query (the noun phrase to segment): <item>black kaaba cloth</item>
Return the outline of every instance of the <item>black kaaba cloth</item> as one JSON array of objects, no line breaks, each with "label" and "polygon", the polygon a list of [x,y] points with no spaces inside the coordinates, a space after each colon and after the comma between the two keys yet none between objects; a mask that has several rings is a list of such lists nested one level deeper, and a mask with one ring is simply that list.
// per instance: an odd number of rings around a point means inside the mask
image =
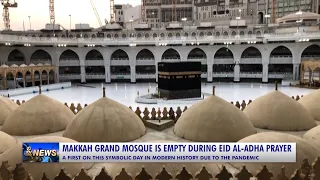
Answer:
[{"label": "black kaaba cloth", "polygon": [[158,89],[161,98],[172,99],[192,98],[201,97],[201,62],[158,62]]}]

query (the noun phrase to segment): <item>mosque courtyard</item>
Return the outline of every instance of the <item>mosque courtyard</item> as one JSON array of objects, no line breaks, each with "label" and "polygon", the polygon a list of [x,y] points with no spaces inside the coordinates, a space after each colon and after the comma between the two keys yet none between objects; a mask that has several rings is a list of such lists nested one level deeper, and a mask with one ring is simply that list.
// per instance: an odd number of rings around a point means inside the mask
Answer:
[{"label": "mosque courtyard", "polygon": [[[106,87],[106,95],[107,97],[125,105],[135,108],[139,106],[141,108],[148,107],[148,109],[153,107],[157,108],[170,107],[176,108],[178,106],[182,107],[189,106],[200,100],[177,100],[161,101],[156,104],[143,104],[134,102],[139,91],[139,95],[148,95],[148,89],[150,89],[150,93],[155,93],[157,85],[156,83],[139,83],[135,84],[125,83],[114,83],[110,84],[96,83],[88,83],[83,86],[75,84],[70,88],[45,92],[41,92],[44,94],[63,103],[68,103],[69,105],[73,102],[76,106],[79,102],[82,106],[85,104],[89,104],[101,98],[102,94],[102,87]],[[202,92],[205,98],[212,94],[212,86],[216,86],[215,95],[229,102],[233,101],[233,102],[245,100],[247,102],[264,95],[274,90],[276,85],[272,84],[247,83],[202,83]],[[289,96],[305,95],[313,91],[312,89],[308,89],[292,87],[283,87],[279,86],[279,91]],[[34,94],[29,94],[14,96],[10,99],[19,100],[28,100],[38,94]]]}]

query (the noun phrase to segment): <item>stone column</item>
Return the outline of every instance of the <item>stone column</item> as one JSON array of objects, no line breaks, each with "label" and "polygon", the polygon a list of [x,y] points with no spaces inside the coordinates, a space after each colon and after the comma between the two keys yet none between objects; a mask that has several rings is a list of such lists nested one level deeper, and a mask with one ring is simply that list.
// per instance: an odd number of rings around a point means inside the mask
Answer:
[{"label": "stone column", "polygon": [[293,79],[294,81],[298,81],[300,76],[300,64],[293,64]]},{"label": "stone column", "polygon": [[50,82],[50,70],[48,74],[47,72],[47,83],[49,86]]},{"label": "stone column", "polygon": [[213,80],[213,65],[211,64],[207,64],[207,82],[211,83]]},{"label": "stone column", "polygon": [[39,73],[40,84],[42,87],[42,71],[40,75]]},{"label": "stone column", "polygon": [[59,68],[57,65],[56,68],[54,75],[54,83],[59,83],[60,81],[59,72]]},{"label": "stone column", "polygon": [[105,65],[105,82],[107,83],[111,83],[111,76],[110,65]]},{"label": "stone column", "polygon": [[7,79],[6,74],[3,79],[3,85],[5,91],[7,88]]},{"label": "stone column", "polygon": [[32,86],[36,86],[35,85],[34,73],[34,71],[32,75],[31,73]]},{"label": "stone column", "polygon": [[240,67],[238,63],[236,65],[235,63],[234,70],[234,82],[240,82]]},{"label": "stone column", "polygon": [[134,65],[131,65],[130,68],[131,79],[131,83],[136,83],[136,69]]},{"label": "stone column", "polygon": [[23,79],[23,87],[26,87],[26,76],[24,74]]},{"label": "stone column", "polygon": [[158,83],[158,67],[157,63],[155,67],[156,71],[155,73],[156,83]]},{"label": "stone column", "polygon": [[81,83],[86,83],[86,77],[85,66],[81,66],[80,69],[81,67],[81,76],[80,74],[81,78]]},{"label": "stone column", "polygon": [[263,83],[267,83],[268,81],[268,64],[263,64],[262,77],[262,81]]},{"label": "stone column", "polygon": [[15,77],[14,75],[14,89],[18,88],[17,87],[16,75]]}]

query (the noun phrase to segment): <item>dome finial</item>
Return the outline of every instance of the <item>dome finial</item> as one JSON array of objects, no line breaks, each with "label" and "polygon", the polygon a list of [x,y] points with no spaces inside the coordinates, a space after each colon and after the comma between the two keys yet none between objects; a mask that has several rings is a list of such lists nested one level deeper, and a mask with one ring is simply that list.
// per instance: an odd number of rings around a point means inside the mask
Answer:
[{"label": "dome finial", "polygon": [[278,88],[278,82],[276,80],[275,85],[275,89],[277,92]]},{"label": "dome finial", "polygon": [[39,94],[41,94],[42,93],[41,86],[40,84],[39,86]]},{"label": "dome finial", "polygon": [[105,91],[105,87],[103,87],[103,97],[106,97]]},{"label": "dome finial", "polygon": [[212,93],[214,97],[215,95],[215,86],[212,87]]}]

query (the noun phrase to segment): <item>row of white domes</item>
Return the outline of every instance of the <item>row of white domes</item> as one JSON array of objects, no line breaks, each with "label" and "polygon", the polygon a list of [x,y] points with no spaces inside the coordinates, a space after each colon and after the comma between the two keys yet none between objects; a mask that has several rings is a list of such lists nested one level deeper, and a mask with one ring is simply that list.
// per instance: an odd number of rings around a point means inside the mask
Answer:
[{"label": "row of white domes", "polygon": [[36,65],[31,63],[32,64],[26,65],[27,64],[22,64],[19,66],[15,64],[13,64],[10,66],[9,66],[5,64],[1,65],[0,68],[5,68],[14,67],[12,68],[21,67],[27,67],[42,66],[51,66],[51,64],[47,63],[44,64],[40,63]]},{"label": "row of white domes", "polygon": [[[184,112],[175,125],[174,130],[176,135],[185,139],[193,141],[208,142],[235,142],[243,138],[256,133],[256,128],[278,131],[307,131],[317,126],[315,120],[320,120],[320,108],[317,104],[320,100],[320,90],[314,92],[305,96],[298,102],[284,94],[276,90],[261,97],[253,101],[243,112],[228,102],[216,96],[211,96],[193,105]],[[146,133],[146,129],[141,119],[131,110],[127,107],[117,102],[105,97],[103,97],[83,109],[75,116],[68,107],[57,101],[44,95],[40,94],[19,106],[9,99],[4,97],[0,97],[0,125],[3,125],[1,130],[11,135],[21,136],[38,135],[51,133],[65,130],[64,136],[81,142],[122,142],[131,141],[141,137]]]},{"label": "row of white domes", "polygon": [[[315,103],[313,107],[319,108],[315,102],[319,102],[320,91],[314,92],[302,98],[300,103],[278,91],[274,91],[253,101],[243,112],[228,102],[216,96],[212,96],[190,107],[179,119],[174,127],[174,131],[177,136],[193,141],[221,142],[297,142],[297,163],[276,163],[268,164],[269,170],[274,173],[278,173],[282,166],[286,166],[287,174],[291,174],[305,158],[312,162],[320,153],[320,126],[316,126],[314,119],[320,119],[316,113],[319,109],[310,109],[309,105]],[[21,162],[21,143],[17,143],[15,139],[8,134],[21,136],[43,134],[65,130],[64,137],[52,137],[46,136],[28,140],[32,142],[71,142],[75,140],[82,142],[124,142],[134,140],[146,134],[146,128],[137,115],[127,107],[105,97],[91,104],[75,115],[63,104],[44,95],[40,94],[19,106],[9,99],[0,96],[0,101],[2,109],[0,114],[3,118],[6,111],[7,117],[3,125],[0,137],[1,146],[0,151],[0,162],[8,160],[11,166]],[[47,165],[25,164],[26,169],[38,180],[45,171],[51,179],[57,173],[60,168],[65,167],[71,175],[76,175],[81,167],[93,165],[80,163],[72,164],[60,163]],[[140,172],[142,163],[137,164],[123,163],[106,163],[107,170],[113,177],[120,172],[120,168],[124,167],[133,174]],[[166,165],[168,172],[175,173],[180,171],[183,165],[179,163],[148,163],[145,167],[148,172],[155,173],[162,169],[162,165]],[[288,134],[272,132],[268,133],[256,133],[254,126],[269,129],[304,130],[311,129],[304,135],[304,139]],[[201,169],[202,164],[197,163],[187,163],[185,167],[193,173]],[[217,173],[218,169],[215,164],[210,163],[205,165],[211,173]],[[249,170],[255,172],[259,164],[255,163],[246,163]],[[232,165],[240,167],[237,163]]]}]

